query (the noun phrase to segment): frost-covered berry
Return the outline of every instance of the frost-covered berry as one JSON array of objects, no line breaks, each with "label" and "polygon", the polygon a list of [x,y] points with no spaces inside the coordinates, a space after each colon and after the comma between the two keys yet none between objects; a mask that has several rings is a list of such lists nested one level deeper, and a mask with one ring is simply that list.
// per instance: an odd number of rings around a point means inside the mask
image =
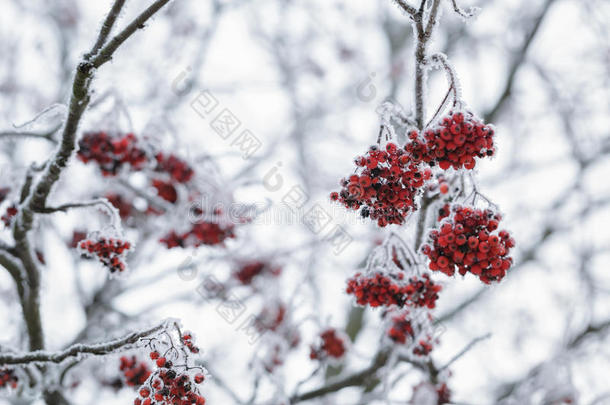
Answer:
[{"label": "frost-covered berry", "polygon": [[510,249],[514,247],[515,241],[506,230],[497,231],[501,219],[501,215],[489,209],[483,210],[472,207],[452,206],[453,215],[441,222],[440,229],[430,231],[429,236],[429,244],[422,246],[422,251],[430,260],[429,268],[434,271],[439,271],[451,276],[457,271],[463,276],[468,272],[475,275],[486,284],[502,279],[512,264],[512,259],[509,255]]},{"label": "frost-covered berry", "polygon": [[0,389],[5,388],[9,388],[16,389],[19,383],[19,379],[14,370],[9,368],[0,369]]},{"label": "frost-covered berry", "polygon": [[105,267],[109,269],[111,273],[120,272],[124,271],[126,269],[125,258],[126,254],[131,248],[130,242],[112,238],[99,237],[95,240],[87,239],[79,242],[79,247],[84,256],[91,257],[95,256]]},{"label": "frost-covered berry", "polygon": [[416,195],[423,185],[431,176],[430,168],[422,168],[419,162],[413,161],[403,149],[390,142],[386,146],[386,150],[381,150],[375,146],[371,147],[366,154],[355,159],[357,168],[356,173],[341,181],[342,188],[340,192],[333,192],[330,196],[331,200],[339,202],[349,209],[359,211],[362,217],[376,221],[379,226],[383,227],[389,224],[402,224],[408,214],[414,210]]},{"label": "frost-covered berry", "polygon": [[323,331],[320,335],[320,344],[311,346],[310,356],[311,360],[316,359],[321,360],[327,358],[331,358],[338,359],[343,357],[347,350],[345,337],[340,334],[333,328],[330,328]]},{"label": "frost-covered berry", "polygon": [[407,279],[402,272],[397,274],[385,274],[381,272],[366,274],[358,273],[348,280],[348,284],[346,292],[355,296],[357,305],[368,305],[372,307],[384,306],[388,307],[394,305],[400,307],[407,305],[418,307],[434,308],[442,287],[434,282],[427,273],[420,276],[413,276]]},{"label": "frost-covered berry", "polygon": [[265,261],[252,261],[241,264],[237,267],[233,273],[233,277],[237,279],[241,284],[246,285],[251,284],[254,279],[258,276],[264,274],[268,274],[272,276],[278,276],[281,272],[281,268]]},{"label": "frost-covered berry", "polygon": [[194,174],[194,171],[186,162],[172,154],[166,155],[162,153],[158,153],[154,156],[157,163],[156,171],[162,171],[167,173],[170,175],[171,179],[179,183],[185,183],[191,180]]},{"label": "frost-covered berry", "polygon": [[99,132],[91,132],[85,133],[79,142],[78,158],[85,163],[94,162],[98,165],[104,176],[113,176],[117,175],[120,169],[125,166],[131,166],[131,170],[141,170],[148,163],[148,158],[145,152],[137,144],[137,140],[134,134],[130,133],[126,134],[111,135],[106,132],[101,131]]},{"label": "frost-covered berry", "polygon": [[136,387],[141,385],[147,380],[151,373],[151,371],[146,363],[137,359],[136,356],[126,357],[128,356],[122,356],[120,359],[120,364],[119,368],[123,375],[125,384],[128,386]]},{"label": "frost-covered berry", "polygon": [[483,158],[495,154],[494,139],[494,129],[469,112],[461,112],[451,113],[440,120],[436,126],[425,131],[422,140],[417,131],[412,131],[409,136],[411,140],[404,148],[413,160],[426,162],[431,165],[438,165],[441,169],[446,170],[452,167],[456,170],[462,168],[469,170],[474,168],[476,163],[475,158]]}]

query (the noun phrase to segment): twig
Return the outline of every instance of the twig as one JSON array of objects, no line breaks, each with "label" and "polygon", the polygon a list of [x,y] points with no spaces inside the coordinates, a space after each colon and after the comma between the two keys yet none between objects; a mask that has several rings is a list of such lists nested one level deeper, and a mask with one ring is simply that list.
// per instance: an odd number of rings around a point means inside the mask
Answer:
[{"label": "twig", "polygon": [[42,351],[33,351],[26,353],[8,353],[0,354],[0,365],[6,365],[26,364],[33,362],[60,363],[68,358],[76,357],[84,355],[105,355],[123,347],[129,345],[136,343],[142,338],[153,334],[168,327],[166,322],[156,326],[140,332],[134,332],[122,338],[109,342],[88,345],[82,344],[76,344],[62,351],[53,353]]},{"label": "twig", "polygon": [[85,55],[85,59],[89,59],[93,55],[94,55],[99,51],[106,41],[121,11],[123,6],[124,6],[125,0],[115,0],[115,1],[111,9],[102,25],[96,42],[89,53]]},{"label": "twig", "polygon": [[478,342],[485,340],[491,337],[491,333],[488,333],[488,334],[478,337],[474,339],[468,344],[450,360],[443,366],[437,370],[440,372],[448,367],[460,358],[466,353],[472,349]]}]

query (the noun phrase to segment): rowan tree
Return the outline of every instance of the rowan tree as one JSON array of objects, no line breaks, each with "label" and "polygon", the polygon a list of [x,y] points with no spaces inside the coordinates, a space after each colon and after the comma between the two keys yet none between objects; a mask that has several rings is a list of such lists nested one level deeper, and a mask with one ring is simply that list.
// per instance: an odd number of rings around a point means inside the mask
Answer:
[{"label": "rowan tree", "polygon": [[[3,5],[0,74],[2,176],[0,187],[1,240],[0,397],[8,404],[132,403],[136,405],[171,404],[503,404],[604,404],[610,397],[605,384],[608,286],[604,264],[608,263],[608,186],[608,59],[607,4],[596,0],[493,1],[474,5],[458,0],[312,1],[306,4],[285,1],[212,0],[203,2],[173,0],[23,2],[14,0]],[[564,39],[566,26],[578,32]]]}]

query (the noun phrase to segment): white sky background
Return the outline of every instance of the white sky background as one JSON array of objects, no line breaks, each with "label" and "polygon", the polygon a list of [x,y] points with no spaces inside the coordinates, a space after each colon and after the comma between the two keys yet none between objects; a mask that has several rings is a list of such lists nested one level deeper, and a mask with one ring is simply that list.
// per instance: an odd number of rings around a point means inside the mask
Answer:
[{"label": "white sky background", "polygon": [[[193,163],[198,173],[220,186],[214,197],[228,195],[242,203],[272,201],[272,209],[254,225],[241,229],[226,250],[202,247],[195,257],[228,253],[230,257],[275,256],[285,270],[279,285],[266,286],[267,298],[276,294],[296,305],[294,320],[314,319],[303,322],[301,345],[282,370],[287,393],[314,369],[308,358],[309,345],[320,325],[344,326],[352,300],[344,293],[345,279],[354,272],[374,242],[390,232],[356,220],[357,216],[327,202],[328,193],[337,188],[339,179],[353,170],[352,159],[377,140],[378,120],[375,109],[388,96],[393,78],[398,85],[394,99],[407,109],[411,105],[413,58],[409,39],[400,59],[391,61],[382,22],[388,14],[396,27],[408,22],[389,1],[376,0],[291,2],[285,15],[275,0],[228,2],[205,54],[200,42],[211,23],[209,1],[175,0],[171,6],[172,24],[165,10],[120,49],[111,63],[101,68],[93,85],[98,95],[109,92],[127,108],[117,119],[105,113],[113,107],[110,101],[87,112],[80,129],[118,128],[155,139],[193,161],[211,154],[221,174],[209,171],[209,166]],[[609,319],[610,212],[607,207],[577,221],[572,213],[610,196],[610,161],[607,157],[595,164],[561,210],[551,215],[548,208],[574,180],[577,170],[558,110],[574,115],[571,123],[585,154],[595,153],[610,129],[610,50],[610,5],[604,1],[556,0],[517,75],[511,101],[496,120],[498,152],[493,160],[476,163],[481,190],[502,208],[507,228],[513,232],[519,249],[536,241],[544,224],[568,225],[536,250],[536,259],[518,269],[461,315],[448,323],[432,357],[442,365],[472,339],[489,333],[493,335],[454,364],[449,382],[456,402],[478,405],[493,404],[493,391],[501,382],[522,379],[529,368],[561,352],[561,343],[589,322]],[[53,103],[65,103],[70,81],[62,78],[58,29],[51,21],[51,10],[76,23],[68,32],[66,64],[71,70],[80,55],[91,46],[109,3],[105,1],[51,1],[0,1],[0,130],[25,122]],[[465,26],[466,35],[448,53],[462,83],[463,97],[474,111],[482,115],[495,103],[505,82],[512,51],[521,44],[523,28],[540,9],[541,1],[496,0],[478,2],[482,14]],[[173,274],[146,289],[118,297],[116,306],[132,314],[163,297],[192,291],[187,301],[157,305],[142,321],[176,317],[197,336],[213,375],[219,376],[245,400],[250,394],[253,371],[247,364],[253,352],[244,335],[228,324],[210,307],[204,309],[195,301],[197,281],[185,282]],[[45,253],[43,307],[48,348],[59,348],[77,334],[85,321],[73,286],[76,271],[93,287],[103,282],[104,272],[91,262],[74,268],[78,258],[63,246],[75,227],[92,229],[105,218],[83,211],[40,222],[48,230],[36,236]],[[308,187],[311,199],[332,213],[333,223],[346,226],[355,241],[338,257],[328,246],[300,247],[315,238],[301,223],[271,220],[292,185]],[[263,142],[262,150],[245,162],[188,104],[202,89],[207,89]],[[571,357],[572,381],[583,405],[609,390],[610,353],[607,339],[589,343]],[[2,184],[17,187],[28,163],[47,157],[52,149],[41,140],[1,141]],[[112,186],[91,167],[75,161],[63,177],[54,201],[76,200]],[[9,275],[0,272],[0,314],[0,344],[12,345],[19,340],[21,317]],[[150,244],[141,246],[140,263],[123,282],[131,283],[180,264],[191,251],[166,251]],[[468,276],[451,278],[436,276],[445,285],[435,314],[443,314],[481,287],[479,282]],[[376,349],[380,329],[377,312],[367,309],[367,323],[349,360],[355,370],[366,366]],[[75,403],[130,403],[134,396],[130,390],[99,392],[87,377],[75,392]],[[197,83],[172,111],[163,112],[173,96],[172,81],[190,65]],[[456,33],[463,23],[445,0],[439,30],[430,50],[445,50],[446,29]],[[284,77],[276,59],[277,43],[265,43],[260,37],[280,32],[285,45],[280,50],[297,79]],[[586,268],[596,287],[594,297],[583,280],[576,251],[591,247],[597,252]],[[446,92],[444,75],[438,71],[430,77],[429,115]],[[284,188],[273,193],[261,187],[261,178],[280,162]],[[88,361],[73,378],[116,370],[114,357],[104,362]],[[292,136],[296,119],[286,85],[293,86],[299,105],[296,115],[304,114],[300,150]],[[414,371],[390,397],[405,404],[421,377]],[[360,392],[351,388],[316,404],[356,404]],[[203,390],[210,404],[230,404],[233,400],[209,381]],[[226,279],[230,267],[223,261],[198,268]],[[129,0],[119,26],[149,2]],[[366,102],[357,93],[370,77],[376,95]],[[546,72],[559,93],[553,97],[535,65]],[[314,279],[317,290],[297,289],[307,274]],[[261,306],[260,297],[247,302],[247,313],[256,314]],[[261,400],[274,394],[268,380],[261,386]],[[261,162],[235,179],[236,174],[258,158]],[[414,228],[406,225],[399,232],[408,239]],[[183,207],[172,215],[182,219],[187,213]],[[352,56],[341,60],[339,45]],[[302,389],[318,387],[322,381],[316,380]],[[531,404],[543,404],[533,396]]]}]

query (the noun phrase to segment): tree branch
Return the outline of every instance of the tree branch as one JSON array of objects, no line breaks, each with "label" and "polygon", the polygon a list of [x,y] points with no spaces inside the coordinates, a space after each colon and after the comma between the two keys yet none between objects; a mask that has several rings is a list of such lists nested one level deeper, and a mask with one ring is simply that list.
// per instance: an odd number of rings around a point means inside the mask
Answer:
[{"label": "tree branch", "polygon": [[54,363],[60,363],[66,359],[83,355],[94,355],[98,356],[108,354],[125,346],[137,343],[141,338],[149,336],[167,327],[165,323],[156,326],[140,332],[134,332],[119,339],[113,341],[102,343],[89,345],[83,344],[76,344],[60,352],[53,353],[42,351],[34,351],[26,353],[0,353],[0,365],[8,365],[25,364],[33,362]]},{"label": "tree branch", "polygon": [[85,55],[85,59],[89,59],[93,55],[97,54],[97,53],[102,47],[106,41],[123,6],[124,6],[125,0],[115,0],[115,1],[111,9],[102,25],[96,42],[89,53]]},{"label": "tree branch", "polygon": [[500,96],[491,110],[485,114],[485,122],[493,122],[508,100],[510,98],[514,84],[516,75],[519,69],[525,60],[529,48],[538,32],[540,27],[552,4],[556,0],[546,0],[530,31],[527,33],[523,43],[513,62],[510,67],[508,76],[503,90]]}]

